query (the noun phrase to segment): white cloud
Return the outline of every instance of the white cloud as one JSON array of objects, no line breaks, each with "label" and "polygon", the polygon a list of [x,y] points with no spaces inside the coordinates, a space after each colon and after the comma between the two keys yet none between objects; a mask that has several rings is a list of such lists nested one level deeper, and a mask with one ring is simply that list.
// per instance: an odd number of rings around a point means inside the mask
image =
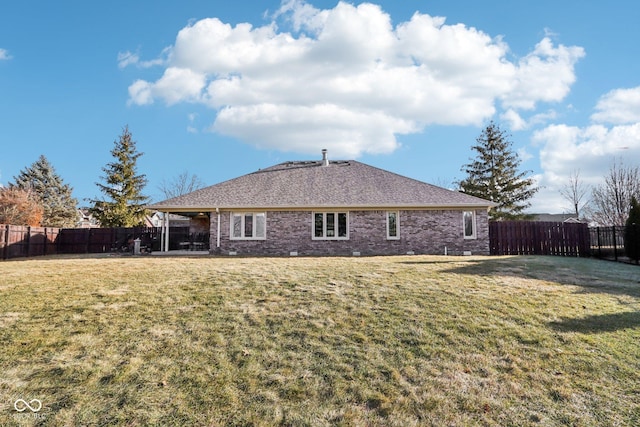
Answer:
[{"label": "white cloud", "polygon": [[196,134],[198,133],[198,129],[194,126],[195,120],[196,120],[198,115],[195,113],[191,113],[186,117],[188,117],[188,121],[189,123],[187,127],[187,132],[189,133]]},{"label": "white cloud", "polygon": [[191,101],[196,102],[200,99],[202,90],[205,86],[206,82],[206,76],[190,69],[171,67],[166,69],[164,74],[152,87],[152,94],[156,97],[163,98],[169,105],[185,101]]},{"label": "white cloud", "polygon": [[274,19],[284,15],[292,24],[293,28],[296,32],[301,31],[303,26],[310,27],[310,25],[319,14],[319,10],[301,0],[283,0],[279,9],[273,16]]},{"label": "white cloud", "polygon": [[201,100],[201,94],[202,90],[205,86],[205,76],[189,69],[171,67],[166,69],[162,77],[154,83],[150,83],[143,80],[138,80],[132,84],[129,88],[130,103],[144,105],[153,103],[155,98],[163,98],[168,105],[175,104],[181,102],[197,102]]},{"label": "white cloud", "polygon": [[508,109],[507,111],[503,113],[500,117],[502,121],[506,122],[511,129],[515,131],[526,129],[528,126],[528,124],[522,117],[519,113],[512,109]]},{"label": "white cloud", "polygon": [[5,49],[0,48],[0,60],[7,60],[11,59],[11,56],[10,56],[8,51]]},{"label": "white cloud", "polygon": [[610,92],[601,97],[595,108],[597,111],[591,117],[595,122],[617,124],[627,124],[640,122],[640,86],[628,89],[617,89]]},{"label": "white cloud", "polygon": [[568,47],[561,45],[554,47],[550,38],[546,37],[537,44],[534,51],[519,61],[512,89],[502,96],[505,107],[528,109],[533,109],[537,102],[556,102],[562,100],[568,93],[575,80],[574,66],[577,61],[584,56],[584,49],[580,47]]},{"label": "white cloud", "polygon": [[263,104],[243,107],[227,108],[222,109],[213,127],[215,131],[249,141],[259,141],[253,143],[264,148],[272,148],[286,151],[307,152],[312,148],[323,147],[340,156],[356,157],[364,152],[377,154],[393,152],[398,146],[395,136],[396,133],[404,134],[413,131],[412,124],[381,113],[361,113],[329,104],[306,107],[293,107],[274,104]]},{"label": "white cloud", "polygon": [[526,148],[527,147],[522,147],[517,150],[517,154],[520,160],[524,162],[528,161],[534,157],[534,155],[529,152]]},{"label": "white cloud", "polygon": [[[166,58],[161,57],[153,60],[147,61],[141,61],[138,53],[133,53],[129,51],[124,52],[119,52],[117,57],[118,63],[118,68],[123,69],[132,65],[141,68],[148,68],[165,64],[167,62]],[[170,52],[171,48],[167,48],[163,50],[163,55],[167,56]]]},{"label": "white cloud", "polygon": [[591,125],[583,128],[565,125],[552,125],[534,133],[532,138],[534,143],[540,146],[540,163],[543,172],[540,179],[541,184],[545,187],[536,197],[538,207],[546,211],[559,212],[566,208],[567,203],[558,196],[560,188],[567,184],[571,173],[579,169],[581,178],[586,185],[595,185],[600,184],[615,158],[622,158],[630,164],[640,164],[640,122],[632,124],[609,127],[598,124]]},{"label": "white cloud", "polygon": [[137,64],[139,61],[139,55],[128,51],[124,52],[122,52],[118,53],[118,67],[122,69],[125,68],[130,65]]},{"label": "white cloud", "polygon": [[[192,23],[179,32],[174,45],[166,51],[167,69],[157,82],[138,80],[129,87],[129,103],[144,105],[159,100],[172,104],[183,102],[203,103],[215,111],[214,130],[243,140],[260,147],[315,154],[319,145],[330,148],[326,141],[332,141],[335,155],[359,156],[363,153],[387,153],[397,148],[396,135],[419,132],[427,125],[479,125],[496,113],[496,103],[506,106],[515,124],[519,109],[531,109],[539,102],[556,102],[564,98],[575,79],[574,64],[584,54],[580,47],[555,46],[547,36],[527,56],[516,62],[507,60],[509,48],[502,40],[462,24],[447,25],[444,18],[417,13],[408,21],[393,26],[391,17],[376,5],[365,3],[356,6],[341,2],[331,9],[319,10],[301,0],[284,0],[269,24],[257,28],[245,23],[232,26],[212,17]],[[137,55],[127,52],[119,56],[121,67],[141,63]],[[294,33],[279,30],[276,19],[287,20]]]},{"label": "white cloud", "polygon": [[593,125],[583,128],[560,125],[553,125],[534,133],[533,138],[534,142],[543,144],[540,155],[542,169],[550,171],[569,171],[577,168],[584,167],[602,170],[602,163],[606,164],[603,169],[608,169],[608,161],[618,156],[622,156],[640,159],[640,122],[630,125],[624,125],[608,128],[601,125]]},{"label": "white cloud", "polygon": [[500,119],[508,124],[509,128],[515,131],[530,129],[532,126],[544,124],[557,117],[557,113],[553,110],[541,113],[537,113],[526,119],[518,112],[512,109],[509,109],[500,115]]},{"label": "white cloud", "polygon": [[145,105],[153,103],[152,84],[149,83],[143,80],[136,80],[133,84],[129,86],[128,90],[129,94],[129,99],[128,103],[130,104]]}]

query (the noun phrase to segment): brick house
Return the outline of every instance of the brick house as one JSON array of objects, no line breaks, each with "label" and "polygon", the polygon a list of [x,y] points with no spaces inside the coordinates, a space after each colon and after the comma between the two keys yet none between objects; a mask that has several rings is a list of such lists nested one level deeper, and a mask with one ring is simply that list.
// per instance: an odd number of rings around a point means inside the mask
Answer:
[{"label": "brick house", "polygon": [[210,253],[224,255],[382,255],[405,254],[489,254],[488,211],[493,204],[485,200],[425,183],[355,161],[329,161],[324,150],[321,161],[294,161],[286,162],[149,206],[158,211],[191,216],[192,231],[208,231]]}]

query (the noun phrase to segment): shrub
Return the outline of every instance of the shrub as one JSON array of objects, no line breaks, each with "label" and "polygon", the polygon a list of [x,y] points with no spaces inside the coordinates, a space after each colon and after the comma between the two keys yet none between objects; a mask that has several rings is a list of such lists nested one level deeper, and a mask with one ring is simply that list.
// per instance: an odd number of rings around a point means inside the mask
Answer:
[{"label": "shrub", "polygon": [[640,206],[636,198],[632,197],[630,210],[628,220],[627,218],[624,238],[626,255],[638,264],[640,260]]},{"label": "shrub", "polygon": [[37,196],[31,191],[27,189],[22,189],[14,187],[0,188],[0,223],[7,224],[17,225],[40,226],[43,216],[44,210]]}]

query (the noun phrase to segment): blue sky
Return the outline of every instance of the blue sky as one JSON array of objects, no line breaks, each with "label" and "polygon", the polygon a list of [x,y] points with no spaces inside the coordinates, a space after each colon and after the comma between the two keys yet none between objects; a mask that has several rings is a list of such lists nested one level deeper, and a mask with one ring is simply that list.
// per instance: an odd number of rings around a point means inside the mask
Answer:
[{"label": "blue sky", "polygon": [[514,149],[521,155],[523,170],[530,170],[542,188],[533,201],[532,211],[560,213],[570,208],[557,191],[577,169],[586,185],[598,185],[614,158],[634,166],[640,164],[640,3],[632,1],[428,1],[378,1],[370,3],[323,1],[256,1],[228,2],[208,0],[91,2],[76,0],[57,2],[28,0],[2,4],[0,14],[0,183],[5,184],[44,153],[80,201],[101,196],[96,185],[122,128],[127,124],[142,153],[138,168],[150,180],[145,192],[156,202],[162,198],[157,186],[187,170],[209,185],[290,159],[320,159],[320,149],[327,148],[331,159],[354,159],[443,187],[464,176],[459,170],[474,154],[471,147],[484,126],[492,119],[510,133]]}]

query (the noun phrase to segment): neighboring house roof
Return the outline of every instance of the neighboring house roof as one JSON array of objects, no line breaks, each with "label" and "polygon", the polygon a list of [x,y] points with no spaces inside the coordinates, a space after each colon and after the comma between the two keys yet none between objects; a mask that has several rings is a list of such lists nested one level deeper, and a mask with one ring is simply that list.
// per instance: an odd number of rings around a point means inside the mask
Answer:
[{"label": "neighboring house roof", "polygon": [[[145,216],[145,223],[152,224],[149,226],[156,227],[160,227],[163,223],[164,219],[164,215],[157,211],[150,215]],[[189,226],[190,218],[185,216],[173,214],[169,214],[169,222],[170,226]]]},{"label": "neighboring house roof", "polygon": [[96,228],[100,227],[100,225],[95,217],[90,213],[90,208],[86,207],[80,207],[82,208],[77,208],[78,220],[76,223],[76,228]]},{"label": "neighboring house roof", "polygon": [[532,214],[532,221],[551,222],[559,222],[578,223],[583,222],[578,219],[574,214]]},{"label": "neighboring house roof", "polygon": [[487,208],[495,205],[491,202],[462,193],[445,189],[355,161],[343,161],[294,161],[286,162],[180,196],[150,205],[150,209],[169,210],[177,212],[190,210],[194,211],[214,208],[227,209],[324,208],[420,207],[425,208],[454,207]]}]

